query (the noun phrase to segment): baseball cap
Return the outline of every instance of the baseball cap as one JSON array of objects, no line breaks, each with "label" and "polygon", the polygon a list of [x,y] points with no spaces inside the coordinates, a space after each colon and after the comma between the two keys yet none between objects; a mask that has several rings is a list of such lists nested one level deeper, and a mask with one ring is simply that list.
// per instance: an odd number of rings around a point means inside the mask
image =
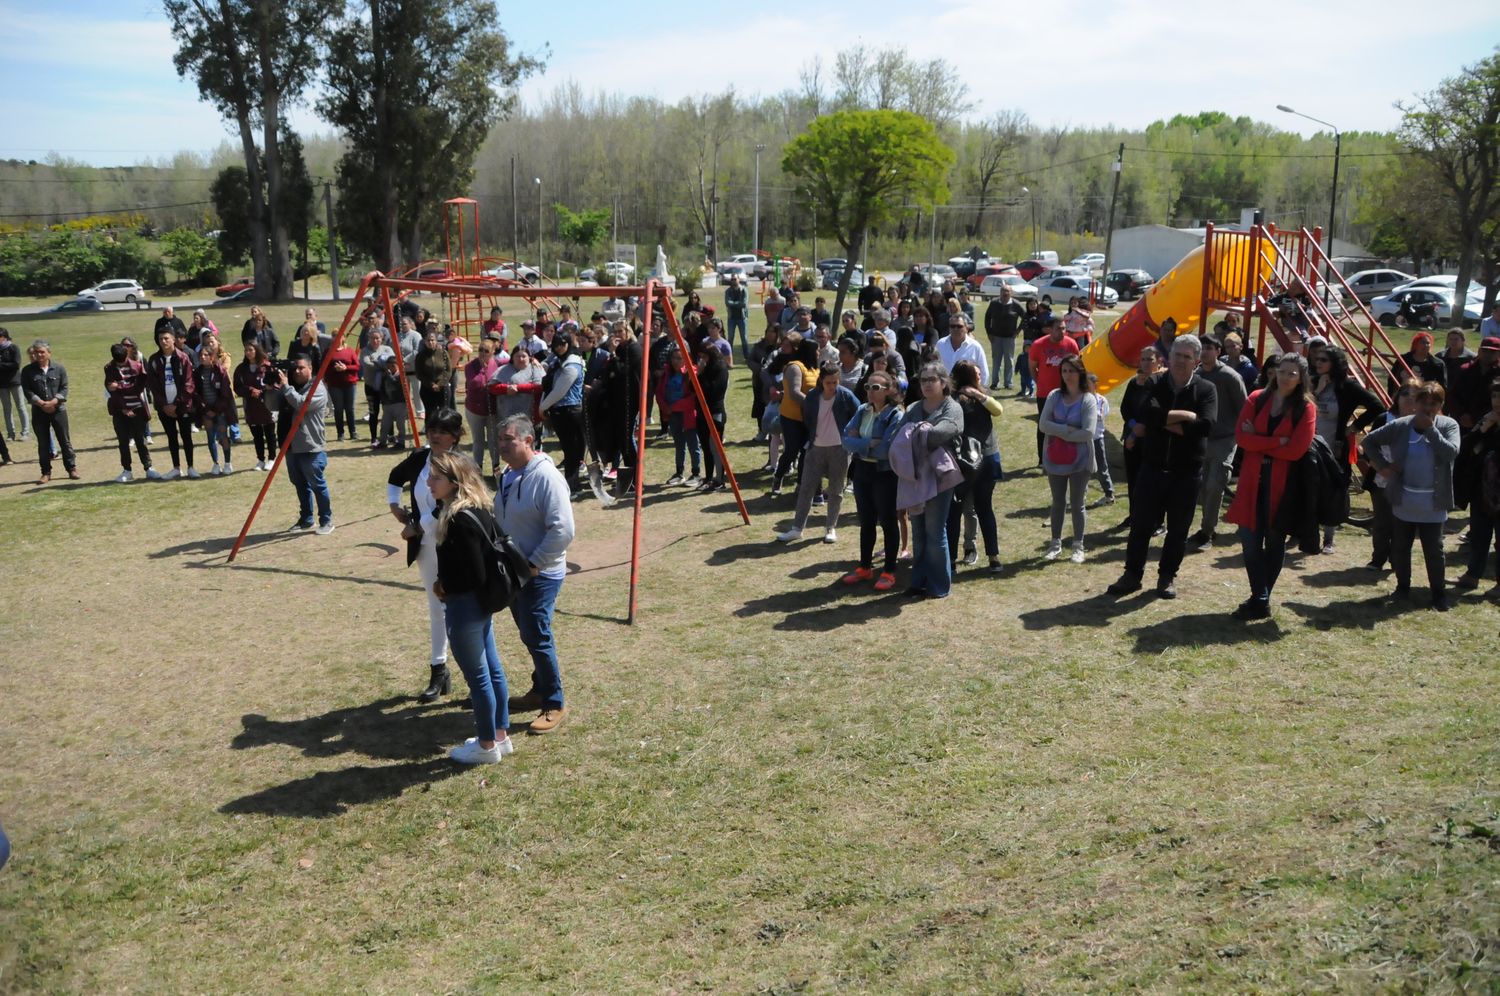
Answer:
[{"label": "baseball cap", "polygon": [[1479,349],[1483,351],[1495,351],[1500,352],[1500,337],[1490,336],[1483,339],[1480,344]]}]

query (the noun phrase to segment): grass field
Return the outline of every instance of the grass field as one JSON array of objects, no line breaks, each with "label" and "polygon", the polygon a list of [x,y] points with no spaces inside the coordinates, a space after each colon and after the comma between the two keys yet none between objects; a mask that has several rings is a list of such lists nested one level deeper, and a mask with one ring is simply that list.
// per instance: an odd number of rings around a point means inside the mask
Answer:
[{"label": "grass field", "polygon": [[[283,533],[296,515],[291,486],[278,480],[239,560],[224,557],[262,480],[246,445],[230,478],[120,485],[99,383],[109,341],[151,330],[145,312],[12,327],[23,344],[44,333],[73,379],[72,421],[85,480],[38,487],[31,444],[13,445],[25,464],[0,470],[5,611],[0,616],[0,814],[16,850],[0,877],[0,991],[303,992],[617,992],[1490,991],[1500,988],[1500,790],[1497,785],[1496,603],[1469,595],[1447,616],[1388,604],[1389,579],[1364,572],[1368,537],[1345,529],[1333,556],[1291,559],[1273,621],[1240,626],[1225,615],[1246,593],[1238,555],[1228,548],[1189,557],[1175,603],[1102,597],[1123,559],[1122,504],[1090,514],[1090,562],[1044,564],[1045,483],[1033,469],[1030,406],[1007,403],[1001,446],[1011,476],[996,492],[1005,576],[964,570],[946,602],[914,602],[838,585],[857,548],[851,501],[838,545],[769,543],[792,503],[766,499],[744,370],[734,371],[729,435],[754,522],[742,527],[727,496],[647,488],[639,621],[625,627],[631,515],[582,503],[557,625],[571,714],[556,736],[519,739],[515,756],[484,770],[458,770],[443,751],[473,733],[468,710],[413,700],[425,681],[425,604],[383,500],[392,457],[336,444],[329,467],[338,531],[327,537]],[[513,627],[502,617],[496,630],[513,684],[528,678]],[[658,442],[649,453],[649,480],[670,474],[670,452]],[[271,311],[288,332],[300,307]]]}]

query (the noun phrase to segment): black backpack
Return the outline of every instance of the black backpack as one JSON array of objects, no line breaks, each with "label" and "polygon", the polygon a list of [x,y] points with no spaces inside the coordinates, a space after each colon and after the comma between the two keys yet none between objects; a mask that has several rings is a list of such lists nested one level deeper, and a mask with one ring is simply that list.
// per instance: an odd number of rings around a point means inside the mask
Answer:
[{"label": "black backpack", "polygon": [[476,592],[481,607],[492,614],[509,607],[515,599],[521,588],[531,577],[531,568],[527,557],[507,534],[501,530],[492,516],[480,516],[473,508],[463,510],[474,519],[485,539],[484,554],[486,569],[483,586]]}]

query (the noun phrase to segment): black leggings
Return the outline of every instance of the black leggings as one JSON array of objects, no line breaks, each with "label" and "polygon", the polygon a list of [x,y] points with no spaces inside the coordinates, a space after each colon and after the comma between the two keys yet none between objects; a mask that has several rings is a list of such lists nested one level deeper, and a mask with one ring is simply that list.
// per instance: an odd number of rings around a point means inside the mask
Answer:
[{"label": "black leggings", "polygon": [[342,385],[326,384],[329,395],[337,432],[341,439],[347,431],[349,438],[357,438],[356,422],[354,412],[354,394],[355,390],[353,385]]},{"label": "black leggings", "polygon": [[179,451],[180,446],[188,468],[192,469],[194,465],[193,448],[191,429],[192,422],[190,417],[183,415],[171,417],[161,413],[160,418],[168,438],[168,443],[171,460],[174,468],[180,468]]},{"label": "black leggings", "polygon": [[891,470],[880,470],[869,461],[856,457],[850,461],[850,474],[854,487],[856,509],[860,525],[860,566],[872,568],[877,528],[883,533],[884,547],[883,573],[894,573],[899,549],[899,533],[896,504],[897,478]]},{"label": "black leggings", "polygon": [[774,475],[776,481],[782,480],[794,464],[800,468],[801,457],[808,441],[808,431],[803,421],[784,418],[781,419],[782,449]]},{"label": "black leggings", "polygon": [[1443,552],[1443,523],[1412,523],[1397,517],[1393,520],[1393,538],[1391,552],[1391,559],[1398,586],[1403,589],[1409,587],[1411,579],[1411,553],[1414,540],[1420,538],[1429,584],[1434,601],[1441,601],[1445,596],[1445,568]]},{"label": "black leggings", "polygon": [[145,435],[150,419],[137,416],[117,415],[113,415],[113,424],[119,448],[120,459],[122,468],[128,471],[132,469],[130,447],[133,442],[144,470],[150,470],[152,465],[145,440]]},{"label": "black leggings", "polygon": [[[718,465],[707,419],[700,418],[697,423],[696,430],[700,443],[704,470],[703,477],[705,481],[714,480],[715,470]],[[722,443],[727,416],[723,411],[712,416]],[[718,470],[718,478],[721,482],[725,477],[722,466]]]},{"label": "black leggings", "polygon": [[272,425],[251,423],[249,427],[251,432],[258,461],[274,460],[277,454],[278,449]]},{"label": "black leggings", "polygon": [[548,412],[548,420],[554,429],[563,450],[562,471],[570,489],[577,490],[579,486],[579,471],[585,455],[586,444],[584,432],[584,425],[581,407],[576,405],[565,408],[555,407]]}]

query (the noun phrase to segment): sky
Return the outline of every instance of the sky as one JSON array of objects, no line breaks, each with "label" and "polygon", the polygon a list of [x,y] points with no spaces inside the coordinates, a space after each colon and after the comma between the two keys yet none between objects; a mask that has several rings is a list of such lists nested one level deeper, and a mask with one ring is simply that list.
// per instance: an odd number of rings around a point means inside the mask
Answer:
[{"label": "sky", "polygon": [[[797,87],[799,71],[820,54],[826,68],[838,51],[860,45],[876,50],[900,44],[916,61],[942,57],[958,68],[976,104],[973,116],[1017,108],[1042,127],[1139,127],[1175,114],[1211,110],[1247,115],[1309,136],[1322,126],[1275,110],[1282,103],[1347,130],[1392,130],[1401,118],[1394,106],[1495,51],[1500,39],[1500,5],[1491,0],[1445,0],[1436,9],[1385,0],[1276,0],[1234,7],[1197,0],[1088,0],[1068,5],[1064,13],[979,0],[795,5],[795,15],[760,16],[755,5],[696,5],[653,0],[597,7],[609,16],[589,16],[590,5],[498,2],[501,24],[521,52],[548,53],[544,72],[523,85],[522,100],[531,103],[571,80],[590,95],[604,91],[672,100],[732,88],[745,97]],[[156,161],[183,150],[207,152],[232,136],[218,115],[172,67],[175,48],[161,4],[143,0],[65,0],[44,4],[0,0],[0,158],[45,160],[51,153],[99,166]],[[310,134],[329,130],[306,108],[292,112],[293,125]]]}]

